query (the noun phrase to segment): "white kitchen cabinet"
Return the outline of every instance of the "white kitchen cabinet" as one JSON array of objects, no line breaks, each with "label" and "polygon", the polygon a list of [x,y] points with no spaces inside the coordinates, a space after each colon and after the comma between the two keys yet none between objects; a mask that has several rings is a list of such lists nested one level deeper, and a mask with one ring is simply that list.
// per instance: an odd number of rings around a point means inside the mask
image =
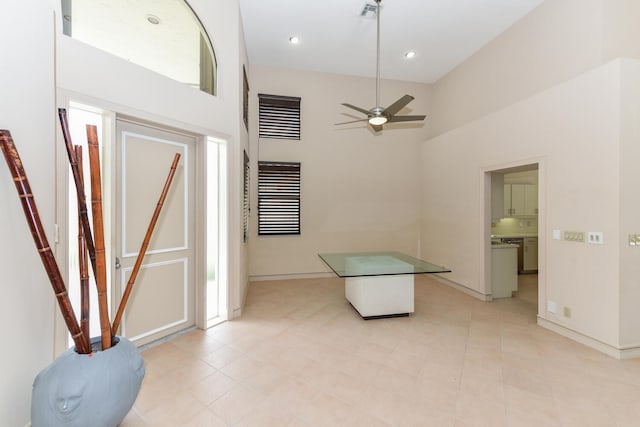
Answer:
[{"label": "white kitchen cabinet", "polygon": [[538,186],[534,184],[532,185],[524,185],[524,215],[538,215]]},{"label": "white kitchen cabinet", "polygon": [[503,213],[505,217],[509,217],[512,216],[511,211],[512,213],[511,206],[511,188],[512,184],[504,184],[504,196],[503,201],[504,211]]},{"label": "white kitchen cabinet", "polygon": [[525,184],[511,184],[511,200],[512,216],[524,215],[526,211],[525,204]]},{"label": "white kitchen cabinet", "polygon": [[523,246],[523,271],[538,271],[538,239],[535,237],[528,237],[523,239],[524,241]]},{"label": "white kitchen cabinet", "polygon": [[492,220],[496,221],[504,217],[503,203],[505,193],[503,189],[504,185],[504,174],[498,173],[491,173],[491,178]]},{"label": "white kitchen cabinet", "polygon": [[504,184],[504,216],[534,216],[538,214],[538,194],[537,185],[533,184]]}]

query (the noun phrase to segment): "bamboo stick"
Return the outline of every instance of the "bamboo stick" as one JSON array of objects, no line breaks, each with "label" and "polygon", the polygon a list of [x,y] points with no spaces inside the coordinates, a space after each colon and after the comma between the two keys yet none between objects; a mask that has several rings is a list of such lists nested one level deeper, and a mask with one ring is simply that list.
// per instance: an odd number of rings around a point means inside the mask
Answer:
[{"label": "bamboo stick", "polygon": [[176,153],[173,160],[169,173],[148,227],[135,263],[124,292],[122,297],[115,317],[112,326],[112,334],[116,335],[119,328],[122,316],[127,303],[141,265],[149,244],[150,240],[152,234],[159,216],[174,176],[181,156],[179,153]]},{"label": "bamboo stick", "polygon": [[112,338],[108,307],[105,248],[104,239],[104,229],[102,207],[102,200],[100,152],[96,126],[87,124],[86,128],[89,153],[91,188],[91,201],[94,230],[95,250],[95,263],[96,267],[95,274],[100,322],[102,350],[106,350],[110,348],[112,344]]},{"label": "bamboo stick", "polygon": [[95,249],[93,239],[93,235],[89,221],[82,175],[79,170],[70,134],[65,108],[58,108],[59,117],[66,148],[79,202],[80,218],[82,225],[88,252],[94,274],[94,278],[96,275]]},{"label": "bamboo stick", "polygon": [[13,179],[35,244],[51,284],[63,317],[74,342],[78,353],[87,354],[91,352],[90,342],[83,336],[76,318],[62,277],[44,231],[33,195],[20,157],[10,133],[8,130],[0,130],[0,146]]},{"label": "bamboo stick", "polygon": [[[89,341],[91,337],[90,332],[90,301],[89,278],[88,264],[86,243],[80,215],[80,200],[78,200],[78,249],[79,263],[81,312],[80,317],[80,327],[85,338]],[[81,146],[75,146],[75,155],[81,176],[83,177],[83,155]],[[84,187],[84,178],[82,184]],[[78,198],[81,196],[78,193]]]}]

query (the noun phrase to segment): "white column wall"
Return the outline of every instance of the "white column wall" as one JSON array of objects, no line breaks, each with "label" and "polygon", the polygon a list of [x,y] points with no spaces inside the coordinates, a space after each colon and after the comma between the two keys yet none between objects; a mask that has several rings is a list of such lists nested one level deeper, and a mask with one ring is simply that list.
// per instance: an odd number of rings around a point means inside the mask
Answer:
[{"label": "white column wall", "polygon": [[[542,318],[615,348],[619,348],[620,318],[620,181],[620,79],[621,61],[614,61],[502,110],[425,142],[422,147],[421,177],[422,185],[422,237],[425,259],[450,267],[453,271],[448,278],[480,293],[486,292],[482,248],[485,235],[483,220],[484,200],[483,189],[484,171],[516,163],[541,162],[540,191],[540,289],[539,314]],[[592,245],[551,239],[552,229],[604,232],[605,245]],[[556,314],[546,312],[546,300],[554,300],[559,308]],[[562,316],[563,307],[571,307],[571,318]]]},{"label": "white column wall", "polygon": [[[248,145],[241,114],[242,65],[246,58],[237,0],[189,1],[210,34],[218,60],[218,96],[213,97],[62,36],[59,16],[53,16],[61,8],[58,0],[41,1],[25,0],[18,2],[4,2],[0,8],[0,15],[5,18],[0,29],[3,59],[0,75],[2,102],[0,106],[0,128],[11,130],[23,160],[40,209],[41,218],[53,247],[57,204],[60,200],[55,193],[57,174],[55,142],[58,128],[56,94],[58,90],[80,100],[98,100],[98,105],[140,118],[223,138],[229,142],[229,170],[230,312],[241,307],[247,281],[247,253],[241,249],[242,229],[241,222],[242,148]],[[21,427],[29,421],[30,394],[33,377],[54,358],[54,323],[57,311],[49,283],[30,236],[12,181],[5,166],[0,166],[0,197],[4,204],[0,210],[0,266],[3,295],[0,299],[1,337],[5,349],[0,356],[0,368],[3,380],[0,386],[0,425]],[[58,26],[58,35],[54,29],[54,21]]]},{"label": "white column wall", "polygon": [[[36,249],[21,207],[13,181],[2,157],[0,165],[0,286],[2,293],[0,300],[0,340],[2,344],[0,357],[0,425],[23,427],[29,420],[31,387],[34,376],[52,360],[55,303],[52,290]],[[51,244],[54,249],[55,198],[54,141],[55,117],[53,61],[54,57],[53,42],[54,36],[52,7],[37,0],[26,0],[18,2],[1,2],[0,15],[4,18],[0,30],[2,61],[0,69],[0,128],[10,130],[20,154],[38,205],[40,216]]]}]

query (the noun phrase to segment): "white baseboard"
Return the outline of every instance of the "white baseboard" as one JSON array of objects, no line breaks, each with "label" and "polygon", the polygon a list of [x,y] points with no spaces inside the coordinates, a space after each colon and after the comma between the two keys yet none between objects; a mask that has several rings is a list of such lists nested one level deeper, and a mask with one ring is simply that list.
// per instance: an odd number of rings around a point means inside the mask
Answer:
[{"label": "white baseboard", "polygon": [[538,316],[537,321],[538,325],[566,337],[592,348],[617,359],[627,359],[640,358],[640,346],[632,346],[624,348],[619,348],[612,346],[551,321]]},{"label": "white baseboard", "polygon": [[635,359],[640,358],[640,346],[634,346],[632,347],[624,348],[620,350],[621,354],[621,359]]},{"label": "white baseboard", "polygon": [[491,294],[487,295],[448,279],[436,274],[428,276],[445,285],[453,288],[466,294],[483,301],[492,301],[493,299]]},{"label": "white baseboard", "polygon": [[[250,282],[282,280],[304,279],[327,278],[334,278],[337,276],[333,273],[327,272],[321,272],[317,273],[305,273],[276,275],[262,275],[250,276]],[[491,295],[492,294],[486,295],[458,283],[454,282],[436,274],[430,275],[429,276],[437,281],[473,297],[483,301],[490,301],[493,299]]]},{"label": "white baseboard", "polygon": [[249,277],[250,282],[265,281],[281,280],[302,279],[329,278],[334,278],[337,276],[333,273],[329,272],[319,272],[317,273],[298,273],[292,274],[270,275],[258,275]]},{"label": "white baseboard", "polygon": [[216,326],[223,323],[227,321],[228,317],[227,317],[226,313],[223,315],[221,315],[211,319],[208,319],[206,323],[206,329]]}]

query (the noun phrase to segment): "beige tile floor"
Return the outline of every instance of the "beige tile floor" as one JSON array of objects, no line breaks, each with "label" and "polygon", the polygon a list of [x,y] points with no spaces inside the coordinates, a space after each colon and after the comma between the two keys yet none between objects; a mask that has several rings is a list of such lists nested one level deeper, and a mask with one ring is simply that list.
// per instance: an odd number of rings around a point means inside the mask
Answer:
[{"label": "beige tile floor", "polygon": [[485,426],[640,427],[640,360],[619,361],[536,326],[537,276],[520,276],[520,290],[513,298],[484,303],[424,276],[416,276],[415,313],[411,317],[363,321],[345,300],[342,279],[295,280],[251,283],[243,316],[205,331],[196,330],[142,352],[148,372],[135,405],[122,427],[153,426],[436,426],[459,427]]}]

